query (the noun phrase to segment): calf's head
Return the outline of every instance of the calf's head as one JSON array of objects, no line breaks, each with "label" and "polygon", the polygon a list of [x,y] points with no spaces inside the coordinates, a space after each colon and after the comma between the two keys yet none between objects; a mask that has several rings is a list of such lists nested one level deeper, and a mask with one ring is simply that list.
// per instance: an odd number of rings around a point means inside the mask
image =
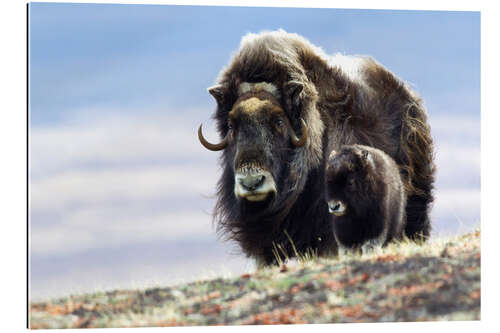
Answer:
[{"label": "calf's head", "polygon": [[340,152],[332,151],[328,159],[325,172],[326,196],[330,213],[337,216],[352,215],[356,215],[357,211],[363,209],[364,204],[370,203],[369,195],[372,181],[370,175],[373,164],[372,158],[366,150],[362,150],[355,146],[343,146]]}]

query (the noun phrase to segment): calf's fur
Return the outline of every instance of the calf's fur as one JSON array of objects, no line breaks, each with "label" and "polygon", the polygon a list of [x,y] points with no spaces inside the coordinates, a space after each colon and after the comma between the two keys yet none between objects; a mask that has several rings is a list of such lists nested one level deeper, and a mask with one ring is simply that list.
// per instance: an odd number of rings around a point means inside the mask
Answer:
[{"label": "calf's fur", "polygon": [[397,164],[388,155],[378,149],[361,145],[342,146],[338,153],[334,151],[330,153],[326,168],[326,186],[327,202],[331,212],[333,232],[340,249],[355,252],[365,252],[371,248],[385,245],[393,239],[401,239],[406,221],[405,217],[406,195]]}]

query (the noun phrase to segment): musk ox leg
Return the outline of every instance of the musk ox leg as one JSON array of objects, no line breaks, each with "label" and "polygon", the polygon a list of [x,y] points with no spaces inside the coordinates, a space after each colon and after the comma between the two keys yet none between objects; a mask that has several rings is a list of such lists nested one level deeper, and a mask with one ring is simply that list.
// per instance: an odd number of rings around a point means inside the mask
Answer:
[{"label": "musk ox leg", "polygon": [[260,270],[261,270],[269,266],[269,264],[264,258],[260,257],[254,257],[255,265],[257,271]]},{"label": "musk ox leg", "polygon": [[345,247],[339,244],[338,247],[338,255],[341,256],[352,256],[361,254],[361,247],[352,247],[354,248]]},{"label": "musk ox leg", "polygon": [[410,239],[416,241],[421,240],[425,241],[430,235],[431,229],[431,225],[429,217],[429,206],[433,199],[419,197],[421,196],[414,195],[408,198],[406,210],[407,218],[408,223],[406,224],[405,231],[406,236]]},{"label": "musk ox leg", "polygon": [[364,243],[361,247],[362,254],[367,254],[375,251],[376,250],[381,249],[385,240],[386,239],[378,238],[376,239],[372,239]]}]

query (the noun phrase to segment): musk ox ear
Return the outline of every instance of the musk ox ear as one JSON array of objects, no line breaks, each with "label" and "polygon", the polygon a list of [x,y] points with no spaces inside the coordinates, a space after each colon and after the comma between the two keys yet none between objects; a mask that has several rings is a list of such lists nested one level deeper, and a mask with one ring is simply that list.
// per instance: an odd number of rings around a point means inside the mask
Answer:
[{"label": "musk ox ear", "polygon": [[293,80],[287,82],[284,87],[285,98],[285,102],[287,107],[290,111],[295,111],[300,108],[301,100],[301,96],[304,86],[302,82]]},{"label": "musk ox ear", "polygon": [[223,86],[219,84],[213,86],[208,88],[207,90],[216,100],[219,105],[223,105],[224,93],[225,92]]}]

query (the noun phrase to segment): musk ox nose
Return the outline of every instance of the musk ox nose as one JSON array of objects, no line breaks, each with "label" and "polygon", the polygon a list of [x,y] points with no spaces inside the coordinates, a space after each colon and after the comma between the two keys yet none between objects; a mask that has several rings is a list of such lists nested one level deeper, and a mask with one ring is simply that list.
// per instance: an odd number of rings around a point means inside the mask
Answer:
[{"label": "musk ox nose", "polygon": [[262,201],[266,199],[269,194],[277,192],[275,183],[273,177],[269,172],[262,170],[258,171],[254,170],[250,172],[241,171],[235,173],[235,184],[234,193],[238,199],[245,199],[249,201]]},{"label": "musk ox nose", "polygon": [[264,175],[260,174],[253,175],[249,174],[239,179],[240,185],[249,191],[253,191],[259,187],[264,183],[265,177]]},{"label": "musk ox nose", "polygon": [[333,214],[337,216],[342,216],[346,214],[346,204],[341,201],[334,200],[330,200],[328,201],[329,213]]}]

